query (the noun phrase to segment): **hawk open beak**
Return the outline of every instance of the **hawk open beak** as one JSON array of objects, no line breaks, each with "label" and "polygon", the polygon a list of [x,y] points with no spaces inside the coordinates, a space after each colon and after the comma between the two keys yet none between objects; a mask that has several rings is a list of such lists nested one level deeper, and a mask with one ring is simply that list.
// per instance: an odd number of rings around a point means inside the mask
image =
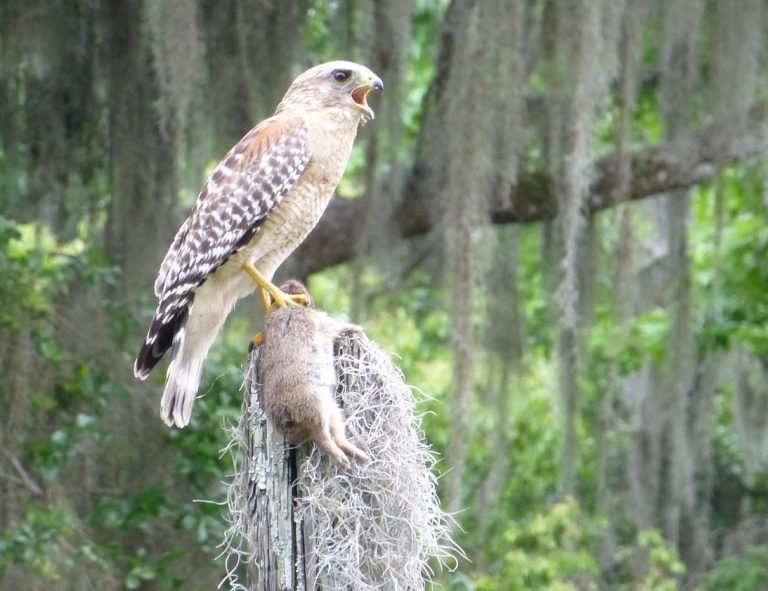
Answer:
[{"label": "hawk open beak", "polygon": [[359,110],[363,113],[367,120],[373,120],[375,116],[373,111],[367,103],[367,97],[372,91],[383,92],[383,82],[377,77],[371,77],[367,82],[356,87],[351,93],[351,97],[357,106]]}]

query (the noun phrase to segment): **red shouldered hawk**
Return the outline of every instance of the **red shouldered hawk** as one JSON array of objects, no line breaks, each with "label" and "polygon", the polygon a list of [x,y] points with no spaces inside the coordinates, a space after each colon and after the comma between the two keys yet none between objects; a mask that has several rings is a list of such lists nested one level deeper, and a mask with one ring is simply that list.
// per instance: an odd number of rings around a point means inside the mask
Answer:
[{"label": "red shouldered hawk", "polygon": [[279,306],[293,304],[292,299],[270,282],[276,270],[317,224],[344,172],[358,127],[375,116],[366,101],[369,92],[383,90],[382,80],[363,65],[344,61],[334,61],[311,68],[293,81],[273,115],[256,126],[236,144],[214,170],[199,195],[195,206],[177,233],[161,265],[153,290],[160,301],[134,367],[135,376],[144,380],[169,348],[171,357],[161,404],[161,416],[168,425],[184,426],[188,424],[206,355],[218,332],[237,300],[258,289],[265,308],[273,301]]}]

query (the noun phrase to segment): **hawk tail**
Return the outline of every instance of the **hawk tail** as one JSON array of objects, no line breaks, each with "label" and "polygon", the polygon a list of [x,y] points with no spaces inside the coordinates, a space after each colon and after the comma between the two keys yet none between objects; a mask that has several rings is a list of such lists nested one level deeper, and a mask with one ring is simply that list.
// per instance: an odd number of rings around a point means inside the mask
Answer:
[{"label": "hawk tail", "polygon": [[185,350],[186,335],[190,319],[190,301],[170,308],[162,302],[156,312],[144,342],[135,361],[134,370],[135,376],[140,379],[146,379],[150,372],[170,349],[170,362],[168,366],[165,386],[161,403],[161,416],[164,422],[170,426],[185,427],[189,422],[192,408],[197,392],[205,353],[200,356],[194,351]]},{"label": "hawk tail", "polygon": [[212,288],[216,297],[211,297],[211,291],[204,289],[196,296],[194,308],[190,312],[185,314],[185,321],[180,324],[173,337],[170,349],[171,362],[168,366],[165,386],[161,402],[161,417],[168,426],[184,427],[189,423],[193,405],[197,395],[203,367],[207,354],[234,303],[224,304],[215,292],[216,288]]},{"label": "hawk tail", "polygon": [[192,409],[197,393],[200,381],[205,353],[201,355],[189,354],[178,354],[183,350],[186,333],[186,328],[182,327],[176,334],[174,338],[171,362],[168,367],[165,386],[161,401],[161,418],[167,425],[182,428],[189,423]]},{"label": "hawk tail", "polygon": [[134,368],[134,375],[141,380],[146,379],[151,371],[164,355],[177,341],[178,334],[182,333],[188,318],[190,301],[184,305],[175,308],[171,314],[161,314],[161,308],[159,307],[151,324],[148,333],[135,361]]}]

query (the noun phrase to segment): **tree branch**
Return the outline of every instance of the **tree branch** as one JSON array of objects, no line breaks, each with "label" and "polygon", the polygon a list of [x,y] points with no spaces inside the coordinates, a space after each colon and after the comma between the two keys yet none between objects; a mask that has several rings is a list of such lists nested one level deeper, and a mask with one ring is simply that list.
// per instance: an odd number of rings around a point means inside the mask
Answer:
[{"label": "tree branch", "polygon": [[[631,156],[633,171],[629,192],[619,194],[618,158],[613,153],[594,162],[594,179],[587,203],[589,214],[623,203],[675,190],[687,189],[710,179],[724,166],[768,152],[768,103],[759,103],[747,112],[728,117],[691,134],[687,139],[635,151]],[[338,198],[332,201],[317,227],[289,261],[288,270],[293,275],[302,277],[352,258],[365,226],[366,213],[373,205],[369,196],[353,199]],[[492,221],[497,224],[541,221],[554,218],[557,213],[557,199],[551,178],[540,172],[521,172],[517,184],[505,201],[507,205],[492,211]],[[416,189],[418,170],[414,168],[399,209],[395,213],[395,226],[401,237],[407,238],[426,233],[431,227],[428,195]]]},{"label": "tree branch", "polygon": [[0,477],[24,485],[33,495],[42,495],[44,490],[36,483],[32,479],[16,457],[6,450],[4,450],[4,454],[18,474],[18,477],[0,472]]}]

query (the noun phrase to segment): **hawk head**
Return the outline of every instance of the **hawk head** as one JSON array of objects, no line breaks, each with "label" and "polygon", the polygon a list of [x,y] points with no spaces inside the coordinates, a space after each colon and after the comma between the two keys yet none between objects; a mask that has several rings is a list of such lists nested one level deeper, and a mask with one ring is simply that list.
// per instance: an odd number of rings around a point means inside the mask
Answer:
[{"label": "hawk head", "polygon": [[279,112],[298,108],[316,110],[329,109],[344,109],[353,114],[360,114],[366,121],[374,118],[374,112],[367,103],[367,96],[373,91],[383,91],[383,81],[365,66],[353,62],[343,61],[332,61],[314,67],[306,71],[295,79],[284,96],[277,110]]}]

